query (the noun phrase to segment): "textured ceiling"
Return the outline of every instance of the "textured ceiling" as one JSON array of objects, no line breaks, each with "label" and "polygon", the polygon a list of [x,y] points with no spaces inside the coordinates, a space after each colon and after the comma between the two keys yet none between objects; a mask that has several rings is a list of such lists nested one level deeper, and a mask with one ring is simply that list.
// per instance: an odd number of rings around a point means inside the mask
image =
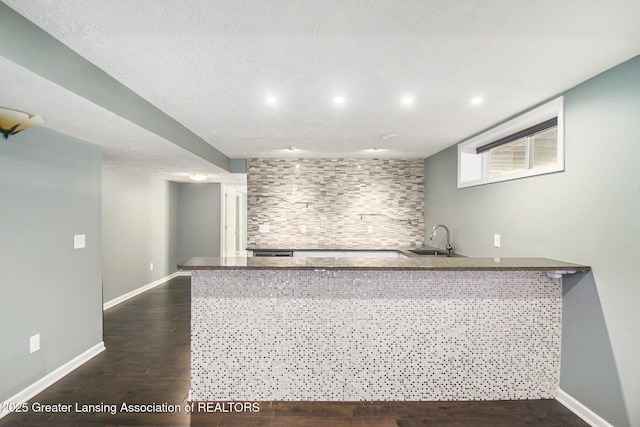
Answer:
[{"label": "textured ceiling", "polygon": [[[640,53],[640,1],[562,0],[519,1],[515,0],[452,1],[448,0],[276,1],[144,0],[4,0],[4,2],[231,158],[262,157],[426,157],[573,86]],[[166,162],[167,158],[147,161],[153,168],[172,175],[189,172],[186,164]],[[170,143],[152,134],[139,138],[144,143],[163,147]],[[50,122],[65,119],[33,107],[28,111],[42,115]],[[111,159],[116,163],[136,154],[114,150]],[[94,107],[86,109],[100,121],[110,112]],[[402,96],[413,95],[414,104],[406,107],[399,102]],[[345,103],[337,107],[332,100],[338,94],[345,96]],[[267,95],[279,98],[275,106],[265,103]],[[472,106],[470,99],[481,95],[485,102]],[[394,132],[398,137],[384,140],[380,136]],[[111,141],[112,133],[93,137]],[[116,132],[119,126],[107,126],[104,132]],[[68,93],[69,102],[82,103]],[[62,123],[57,130],[66,131]]]},{"label": "textured ceiling", "polygon": [[55,130],[62,130],[69,135],[103,147],[103,164],[179,182],[189,182],[188,173],[205,173],[210,176],[209,182],[239,182],[246,178],[237,174],[230,174],[216,166],[148,131],[96,105],[5,59],[0,56],[0,86],[2,90],[1,100],[3,105],[9,105],[14,109],[31,112],[36,111],[47,119],[45,126]]}]

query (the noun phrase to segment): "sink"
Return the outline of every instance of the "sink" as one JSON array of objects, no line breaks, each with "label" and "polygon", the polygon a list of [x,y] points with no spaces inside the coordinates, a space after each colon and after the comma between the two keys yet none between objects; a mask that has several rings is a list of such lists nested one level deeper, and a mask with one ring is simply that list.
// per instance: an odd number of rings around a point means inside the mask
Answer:
[{"label": "sink", "polygon": [[449,256],[445,251],[432,249],[419,249],[415,250],[410,250],[410,252],[414,253],[421,256]]}]

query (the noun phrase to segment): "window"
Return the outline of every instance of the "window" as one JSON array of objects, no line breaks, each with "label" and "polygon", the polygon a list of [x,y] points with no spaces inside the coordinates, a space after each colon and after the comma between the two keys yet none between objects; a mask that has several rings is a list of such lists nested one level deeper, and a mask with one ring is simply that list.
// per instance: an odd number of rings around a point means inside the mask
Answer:
[{"label": "window", "polygon": [[511,143],[489,150],[487,154],[488,156],[487,165],[488,163],[488,169],[487,173],[489,177],[495,176],[526,169],[526,159],[527,155],[526,150],[526,138],[522,138]]},{"label": "window", "polygon": [[[505,142],[496,146],[495,143],[487,144],[493,146],[484,150],[480,147],[476,149],[477,153],[487,152],[486,157],[487,170],[486,176],[491,177],[529,169],[541,168],[555,164],[557,160],[557,118],[553,118],[545,126],[536,125],[537,129],[526,132],[523,138],[519,133],[516,140],[509,142]],[[544,130],[538,130],[541,126]]]},{"label": "window", "polygon": [[549,173],[564,170],[563,119],[563,98],[558,98],[464,142],[458,146],[458,188],[508,180]]}]

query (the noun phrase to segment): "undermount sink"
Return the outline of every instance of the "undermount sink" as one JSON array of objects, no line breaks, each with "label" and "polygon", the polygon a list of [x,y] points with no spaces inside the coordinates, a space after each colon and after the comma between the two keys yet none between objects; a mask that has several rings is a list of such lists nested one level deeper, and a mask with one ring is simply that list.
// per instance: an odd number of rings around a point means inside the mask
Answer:
[{"label": "undermount sink", "polygon": [[450,256],[445,251],[430,249],[419,249],[415,250],[410,250],[410,252],[414,253],[421,256]]}]

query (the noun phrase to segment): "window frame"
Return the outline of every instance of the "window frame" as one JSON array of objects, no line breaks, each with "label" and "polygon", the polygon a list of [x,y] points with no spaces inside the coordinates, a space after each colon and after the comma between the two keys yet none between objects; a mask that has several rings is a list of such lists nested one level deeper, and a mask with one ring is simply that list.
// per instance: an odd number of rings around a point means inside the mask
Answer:
[{"label": "window frame", "polygon": [[[458,144],[458,188],[463,188],[558,172],[564,171],[564,97],[561,96],[482,133]],[[557,116],[557,154],[555,163],[542,167],[530,168],[488,177],[488,153],[492,150],[476,153],[478,148],[514,134],[549,120]],[[529,163],[530,152],[529,147],[531,138],[527,138],[526,146],[527,166]]]}]

